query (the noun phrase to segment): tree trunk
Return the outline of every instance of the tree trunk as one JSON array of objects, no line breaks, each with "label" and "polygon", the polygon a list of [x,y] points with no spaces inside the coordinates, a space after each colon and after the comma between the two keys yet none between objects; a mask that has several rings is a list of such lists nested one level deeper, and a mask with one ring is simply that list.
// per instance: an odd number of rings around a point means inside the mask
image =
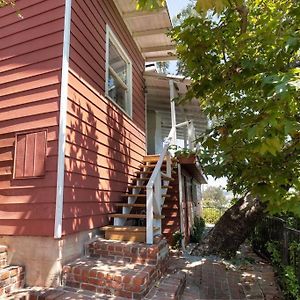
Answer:
[{"label": "tree trunk", "polygon": [[192,252],[193,255],[218,255],[227,258],[234,256],[239,247],[246,239],[252,231],[257,223],[263,216],[265,207],[259,199],[248,196],[240,199],[229,209],[228,209],[212,229],[208,233],[201,242]]}]

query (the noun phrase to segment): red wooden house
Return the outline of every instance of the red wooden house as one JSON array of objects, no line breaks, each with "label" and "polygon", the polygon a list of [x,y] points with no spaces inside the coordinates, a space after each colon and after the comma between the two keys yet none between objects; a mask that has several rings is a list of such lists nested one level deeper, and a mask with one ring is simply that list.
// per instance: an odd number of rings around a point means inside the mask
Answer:
[{"label": "red wooden house", "polygon": [[[25,265],[27,285],[58,285],[62,265],[83,254],[85,244],[103,229],[109,238],[120,238],[126,228],[126,237],[151,243],[151,238],[161,232],[170,237],[175,230],[183,230],[188,237],[191,220],[192,199],[199,200],[199,185],[204,179],[196,162],[178,173],[178,169],[171,170],[171,162],[167,149],[162,142],[174,128],[167,140],[168,145],[184,139],[192,146],[192,119],[197,134],[206,127],[206,118],[200,114],[198,102],[177,108],[170,99],[185,91],[188,82],[176,77],[167,77],[152,71],[145,71],[145,63],[175,59],[174,45],[166,33],[171,24],[167,8],[142,12],[136,11],[134,1],[126,0],[17,0],[16,4],[22,15],[22,19],[18,18],[13,8],[0,9],[0,244],[8,246],[10,263]],[[165,204],[170,203],[162,212],[156,205],[162,198],[166,198]],[[146,185],[155,168],[159,170],[152,185]],[[173,190],[168,187],[173,179]],[[182,214],[178,214],[181,202]],[[147,219],[147,225],[139,219]],[[165,148],[165,154],[158,159]],[[161,222],[163,213],[166,218]]]}]

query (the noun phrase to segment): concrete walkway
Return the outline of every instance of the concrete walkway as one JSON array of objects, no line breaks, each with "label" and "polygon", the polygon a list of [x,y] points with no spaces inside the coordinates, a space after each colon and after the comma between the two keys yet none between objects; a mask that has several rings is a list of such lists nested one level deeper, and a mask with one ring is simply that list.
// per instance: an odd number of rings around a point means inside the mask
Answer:
[{"label": "concrete walkway", "polygon": [[187,273],[187,281],[182,300],[190,300],[237,299],[252,299],[259,300],[284,299],[277,284],[272,267],[266,262],[257,256],[245,246],[243,246],[239,257],[233,261],[226,261],[216,258],[204,258],[185,255],[177,258],[173,252],[171,264],[175,272],[180,269]]}]

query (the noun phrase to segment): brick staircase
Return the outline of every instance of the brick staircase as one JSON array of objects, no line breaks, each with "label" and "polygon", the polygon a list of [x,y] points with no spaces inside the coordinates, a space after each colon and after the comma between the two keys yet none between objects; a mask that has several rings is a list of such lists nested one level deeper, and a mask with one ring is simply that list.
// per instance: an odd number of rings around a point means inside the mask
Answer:
[{"label": "brick staircase", "polygon": [[63,286],[59,288],[36,291],[30,291],[30,298],[21,298],[19,299],[39,300],[62,299],[114,299],[118,300],[133,299],[179,299],[185,284],[185,274],[181,272],[177,272],[174,274],[167,274],[169,253],[168,245],[165,239],[161,237],[156,237],[154,245],[146,245],[142,243],[126,242],[107,240],[99,238],[88,244],[87,249],[87,255],[72,262],[64,266],[62,274],[63,282]]},{"label": "brick staircase", "polygon": [[[114,204],[116,208],[121,210],[117,213],[111,214],[110,217],[114,219],[114,225],[102,227],[101,230],[105,232],[105,238],[115,240],[126,241],[145,242],[146,236],[146,186],[159,159],[159,155],[148,155],[143,158],[143,162],[140,166],[140,170],[136,172],[136,176],[132,180],[131,184],[128,185],[126,193],[122,195],[124,201],[119,203]],[[163,200],[167,199],[171,196],[167,193],[171,189],[170,182],[174,181],[174,178],[166,176],[166,174],[162,172],[162,189],[163,193],[162,196]],[[153,215],[154,219],[164,219],[165,215]],[[157,227],[154,227],[154,234],[159,234]],[[166,169],[166,163],[163,163],[162,171]],[[176,174],[176,172],[172,172],[172,174]]]},{"label": "brick staircase", "polygon": [[128,243],[99,239],[89,244],[88,249],[88,256],[79,259],[65,266],[63,270],[63,282],[65,286],[73,287],[94,292],[124,297],[131,299],[142,299],[149,291],[155,282],[161,275],[165,271],[168,258],[168,245],[164,239],[157,239],[155,244],[150,246],[140,243]]},{"label": "brick staircase", "polygon": [[8,298],[11,294],[24,287],[25,283],[25,271],[24,267],[18,266],[12,266],[8,265],[8,256],[7,247],[5,246],[1,246],[0,244],[0,298]]}]

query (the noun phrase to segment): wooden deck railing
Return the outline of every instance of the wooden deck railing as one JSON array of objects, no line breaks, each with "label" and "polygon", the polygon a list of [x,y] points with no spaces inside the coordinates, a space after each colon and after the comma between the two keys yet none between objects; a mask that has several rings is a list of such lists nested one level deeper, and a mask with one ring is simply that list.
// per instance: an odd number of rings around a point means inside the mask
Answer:
[{"label": "wooden deck railing", "polygon": [[[162,181],[164,186],[168,186],[168,178],[172,178],[172,155],[169,150],[170,146],[177,145],[176,132],[178,128],[186,127],[187,131],[187,139],[185,142],[190,150],[194,150],[195,146],[195,132],[194,127],[192,121],[187,121],[173,126],[168,136],[165,140],[163,150],[150,178],[146,188],[147,192],[146,201],[146,240],[147,244],[153,244],[154,232],[154,228],[160,235],[162,232],[161,215],[164,202],[162,195],[168,192],[166,188],[162,189]],[[165,160],[166,162],[166,173],[162,173],[162,167]],[[163,178],[167,178],[164,182]],[[183,197],[179,194],[179,198]],[[179,199],[180,202],[183,199]]]}]

